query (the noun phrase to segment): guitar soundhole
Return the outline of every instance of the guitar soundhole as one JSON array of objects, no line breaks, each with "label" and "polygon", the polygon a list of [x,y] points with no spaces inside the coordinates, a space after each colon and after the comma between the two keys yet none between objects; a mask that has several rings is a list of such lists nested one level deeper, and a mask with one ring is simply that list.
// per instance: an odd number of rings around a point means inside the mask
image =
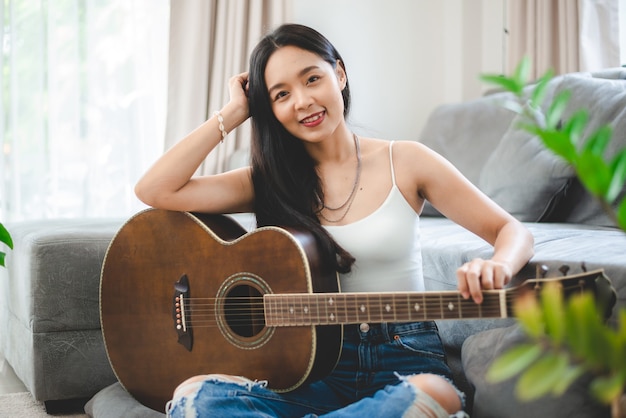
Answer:
[{"label": "guitar soundhole", "polygon": [[256,336],[265,329],[264,315],[262,303],[262,293],[257,289],[248,285],[239,285],[230,289],[226,296],[226,300],[224,306],[224,314],[226,322],[231,330],[240,337],[248,338]]},{"label": "guitar soundhole", "polygon": [[240,272],[226,279],[218,291],[217,306],[217,320],[220,331],[231,344],[243,349],[255,349],[265,344],[273,335],[274,327],[266,327],[265,319],[263,295],[271,292],[269,285],[261,278],[251,273]]}]

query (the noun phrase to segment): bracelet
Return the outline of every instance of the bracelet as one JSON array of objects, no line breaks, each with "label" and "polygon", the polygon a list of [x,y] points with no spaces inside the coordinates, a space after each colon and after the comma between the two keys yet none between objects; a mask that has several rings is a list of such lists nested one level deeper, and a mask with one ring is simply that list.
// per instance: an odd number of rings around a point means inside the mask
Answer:
[{"label": "bracelet", "polygon": [[220,142],[223,143],[223,142],[227,135],[223,122],[224,122],[223,116],[221,115],[220,111],[216,111],[215,113],[214,111],[214,116],[216,116],[219,124],[218,125],[222,137]]}]

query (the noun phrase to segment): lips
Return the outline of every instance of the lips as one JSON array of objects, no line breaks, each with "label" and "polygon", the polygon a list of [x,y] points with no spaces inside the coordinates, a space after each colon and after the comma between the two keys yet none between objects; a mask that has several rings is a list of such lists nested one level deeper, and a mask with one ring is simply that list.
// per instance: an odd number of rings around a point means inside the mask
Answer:
[{"label": "lips", "polygon": [[323,111],[316,113],[309,116],[304,119],[301,120],[300,123],[308,127],[313,127],[319,125],[324,119],[325,113],[326,112]]}]

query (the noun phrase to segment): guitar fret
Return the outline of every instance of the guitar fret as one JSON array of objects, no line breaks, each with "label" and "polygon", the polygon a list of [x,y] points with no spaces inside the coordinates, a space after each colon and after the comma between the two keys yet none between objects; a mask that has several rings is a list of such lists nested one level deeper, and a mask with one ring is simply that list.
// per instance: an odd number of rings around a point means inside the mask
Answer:
[{"label": "guitar fret", "polygon": [[461,306],[459,298],[459,294],[456,293],[452,294],[440,294],[440,301],[441,319],[451,319],[460,318]]},{"label": "guitar fret", "polygon": [[358,309],[358,304],[357,300],[356,295],[352,294],[345,294],[345,303],[346,323],[355,323],[359,322]]},{"label": "guitar fret", "polygon": [[367,297],[369,307],[369,315],[371,319],[370,322],[377,323],[383,322],[383,317],[382,310],[380,302],[380,296],[377,294],[367,295]]},{"label": "guitar fret", "polygon": [[294,298],[294,320],[296,325],[303,325],[303,314],[302,299],[300,295],[296,295]]},{"label": "guitar fret", "polygon": [[426,305],[426,296],[420,293],[418,294],[408,294],[408,311],[411,312],[411,320],[428,320],[428,311]]},{"label": "guitar fret", "polygon": [[330,324],[337,323],[337,315],[336,304],[337,306],[336,300],[334,296],[329,294],[325,299],[326,312],[325,323]]},{"label": "guitar fret", "polygon": [[394,295],[395,307],[396,321],[411,321],[410,302],[407,294],[404,298],[402,294],[397,294],[399,295]]},{"label": "guitar fret", "polygon": [[391,322],[397,320],[396,314],[395,301],[393,295],[386,295],[380,297],[380,305],[381,313],[382,317],[385,322]]},{"label": "guitar fret", "polygon": [[368,294],[355,294],[356,313],[357,321],[360,322],[371,322],[371,318],[370,314]]},{"label": "guitar fret", "polygon": [[[482,318],[482,312],[483,304],[477,304],[471,299],[462,299],[461,304],[462,304],[463,316],[461,317],[472,318]],[[484,299],[483,303],[486,302],[488,298],[486,294],[484,294]]]},{"label": "guitar fret", "polygon": [[295,313],[294,300],[292,296],[288,295],[286,296],[287,306],[287,312],[286,310],[287,321],[288,325],[292,326],[296,325],[295,318]]}]

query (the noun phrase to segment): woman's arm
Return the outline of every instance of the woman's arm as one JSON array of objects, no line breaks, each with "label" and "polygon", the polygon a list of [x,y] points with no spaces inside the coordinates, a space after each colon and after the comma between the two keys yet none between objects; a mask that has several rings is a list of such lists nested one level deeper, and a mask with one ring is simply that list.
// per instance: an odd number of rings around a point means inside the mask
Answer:
[{"label": "woman's arm", "polygon": [[520,222],[501,208],[464,177],[452,164],[438,154],[421,144],[415,143],[411,148],[412,162],[405,156],[410,153],[402,153],[407,169],[412,170],[412,178],[416,180],[418,193],[421,198],[426,199],[445,216],[484,239],[495,248],[491,259],[475,259],[465,264],[457,269],[458,289],[466,299],[471,297],[479,304],[482,300],[482,289],[502,288],[530,259],[534,253],[534,238],[528,229]]},{"label": "woman's arm", "polygon": [[[250,169],[246,168],[211,176],[194,177],[194,173],[212,150],[219,144],[222,139],[218,118],[213,116],[177,143],[155,162],[153,166],[147,171],[135,186],[135,192],[139,199],[149,205],[160,209],[210,212],[217,213],[247,211],[252,209],[253,191],[250,175]],[[225,130],[229,133],[249,117],[248,103],[245,90],[247,79],[247,72],[231,78],[229,84],[231,100],[220,112],[222,116]]]}]

